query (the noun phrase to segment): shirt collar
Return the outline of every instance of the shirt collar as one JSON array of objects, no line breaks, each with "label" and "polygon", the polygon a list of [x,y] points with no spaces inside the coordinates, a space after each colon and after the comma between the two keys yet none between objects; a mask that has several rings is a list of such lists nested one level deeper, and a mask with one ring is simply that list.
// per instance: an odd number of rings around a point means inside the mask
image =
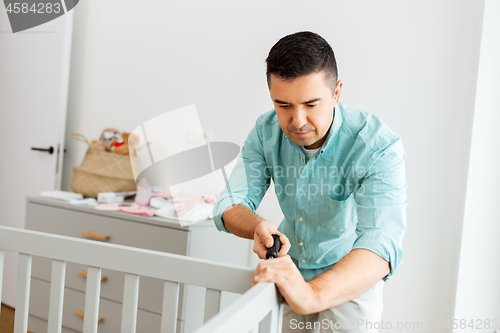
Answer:
[{"label": "shirt collar", "polygon": [[320,151],[323,152],[328,146],[332,140],[332,139],[338,132],[339,131],[343,121],[342,118],[341,108],[341,104],[340,103],[335,107],[334,112],[334,117],[333,122],[330,128],[326,139],[322,146]]}]

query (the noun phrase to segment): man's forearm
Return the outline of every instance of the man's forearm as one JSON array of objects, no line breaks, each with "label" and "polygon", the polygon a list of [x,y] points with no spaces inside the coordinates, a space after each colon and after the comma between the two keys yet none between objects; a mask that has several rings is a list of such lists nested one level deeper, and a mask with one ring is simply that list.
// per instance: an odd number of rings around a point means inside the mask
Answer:
[{"label": "man's forearm", "polygon": [[242,205],[233,205],[224,211],[222,218],[225,226],[228,231],[237,236],[244,238],[250,239],[254,239],[254,235],[255,229],[259,223],[265,220],[260,217],[247,207]]},{"label": "man's forearm", "polygon": [[314,289],[316,302],[318,308],[311,312],[318,312],[344,303],[360,295],[369,289],[390,272],[390,266],[388,262],[373,252],[365,249],[355,249],[348,254],[343,258],[329,270],[309,282],[310,286]]}]

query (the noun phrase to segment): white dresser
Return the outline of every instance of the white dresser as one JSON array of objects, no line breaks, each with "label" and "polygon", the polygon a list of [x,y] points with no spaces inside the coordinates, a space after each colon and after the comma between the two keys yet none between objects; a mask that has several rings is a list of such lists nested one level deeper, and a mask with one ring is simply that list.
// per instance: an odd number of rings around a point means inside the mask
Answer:
[{"label": "white dresser", "polygon": [[[251,249],[251,242],[216,230],[213,221],[209,220],[186,227],[181,227],[176,221],[155,217],[147,217],[118,212],[99,211],[90,206],[76,206],[63,201],[38,197],[27,197],[26,229],[100,241],[189,256],[238,265],[247,266]],[[47,332],[48,304],[50,286],[51,262],[46,258],[33,257],[29,329],[34,333]],[[86,286],[86,267],[71,263],[67,263],[63,319],[64,332],[81,332],[83,328],[84,293]],[[102,319],[98,327],[98,332],[119,332],[121,320],[121,305],[123,294],[124,274],[115,271],[103,270],[99,315]],[[141,276],[140,281],[137,326],[137,332],[159,332],[163,289],[163,281]],[[191,332],[202,324],[205,292],[203,288],[192,286],[181,286],[178,314],[178,332]],[[237,297],[227,293],[222,298],[222,308]],[[128,258],[116,258],[116,260],[128,260]]]}]

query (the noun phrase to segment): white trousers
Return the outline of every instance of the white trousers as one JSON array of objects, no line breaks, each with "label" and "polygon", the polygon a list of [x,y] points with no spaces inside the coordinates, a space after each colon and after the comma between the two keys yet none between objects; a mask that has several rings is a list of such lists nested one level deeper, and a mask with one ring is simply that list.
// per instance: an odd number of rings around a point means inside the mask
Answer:
[{"label": "white trousers", "polygon": [[324,333],[328,332],[343,333],[378,333],[383,307],[383,299],[382,295],[385,282],[381,280],[376,284],[374,289],[368,293],[359,296],[347,302],[336,307],[325,310],[318,313],[307,315],[301,315],[294,313],[288,305],[284,305],[283,326],[282,333]]}]

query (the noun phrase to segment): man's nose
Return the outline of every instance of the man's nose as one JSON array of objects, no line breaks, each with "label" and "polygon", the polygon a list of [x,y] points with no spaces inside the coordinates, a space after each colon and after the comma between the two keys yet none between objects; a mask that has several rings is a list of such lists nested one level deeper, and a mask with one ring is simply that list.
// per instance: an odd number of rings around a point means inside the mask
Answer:
[{"label": "man's nose", "polygon": [[298,130],[307,124],[307,119],[305,111],[297,110],[293,113],[292,118],[292,126],[293,126]]}]

